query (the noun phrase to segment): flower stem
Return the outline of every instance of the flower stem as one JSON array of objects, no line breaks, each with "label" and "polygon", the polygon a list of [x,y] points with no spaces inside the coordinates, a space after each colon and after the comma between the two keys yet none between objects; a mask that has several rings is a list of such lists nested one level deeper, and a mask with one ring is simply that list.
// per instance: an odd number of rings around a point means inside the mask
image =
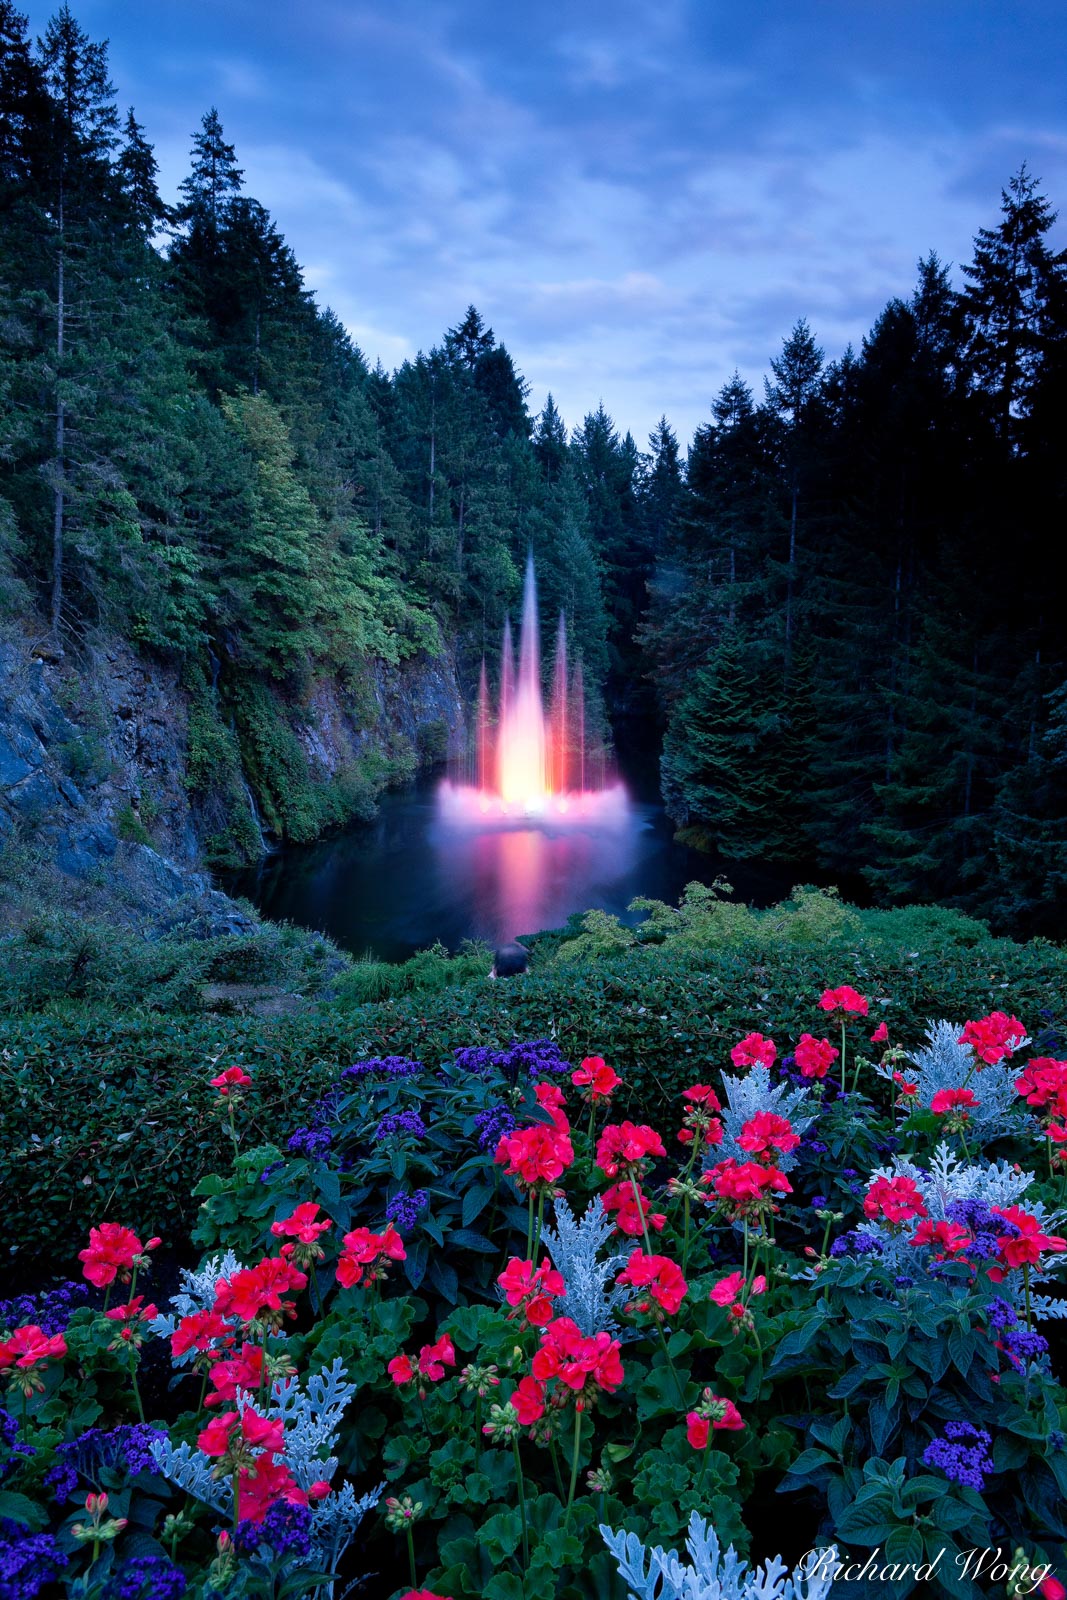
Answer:
[{"label": "flower stem", "polygon": [[138,1359],[136,1350],[132,1350],[131,1355],[131,1375],[133,1391],[140,1423],[145,1425],[146,1419],[138,1383],[137,1375]]},{"label": "flower stem", "polygon": [[684,1278],[687,1269],[690,1233],[690,1197],[687,1191],[684,1197],[684,1228],[682,1272]]},{"label": "flower stem", "polygon": [[545,1192],[542,1187],[538,1194],[537,1214],[532,1253],[530,1259],[536,1264],[537,1255],[540,1249],[540,1244],[542,1229]]},{"label": "flower stem", "polygon": [[575,1493],[578,1472],[582,1417],[583,1412],[576,1410],[572,1463],[568,1496],[566,1506],[564,1527],[569,1526],[570,1515]]},{"label": "flower stem", "polygon": [[406,1526],[406,1532],[410,1569],[410,1575],[412,1588],[416,1588],[417,1578],[412,1526],[409,1522]]},{"label": "flower stem", "polygon": [[652,1252],[649,1234],[640,1192],[635,1174],[631,1169],[630,1178],[645,1245],[646,1253],[651,1256]]},{"label": "flower stem", "polygon": [[528,1216],[527,1239],[526,1260],[532,1260],[533,1256],[534,1205],[534,1193],[531,1187],[528,1196]]},{"label": "flower stem", "polygon": [[513,1446],[518,1492],[519,1505],[522,1524],[524,1571],[529,1567],[529,1547],[525,1489],[517,1436],[513,1436],[512,1442]]},{"label": "flower stem", "polygon": [[559,1457],[554,1437],[550,1436],[549,1445],[553,1467],[561,1502],[564,1498],[564,1484],[559,1462]]},{"label": "flower stem", "polygon": [[842,1016],[841,1025],[841,1090],[843,1096],[846,1092],[846,1026],[844,1018]]}]

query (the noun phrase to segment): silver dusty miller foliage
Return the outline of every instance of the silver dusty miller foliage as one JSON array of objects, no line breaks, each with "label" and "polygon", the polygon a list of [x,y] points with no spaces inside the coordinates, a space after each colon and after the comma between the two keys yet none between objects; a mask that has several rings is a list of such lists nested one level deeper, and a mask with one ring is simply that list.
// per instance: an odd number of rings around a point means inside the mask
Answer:
[{"label": "silver dusty miller foliage", "polygon": [[576,1219],[566,1200],[559,1196],[554,1202],[556,1228],[544,1227],[541,1241],[548,1252],[554,1266],[563,1277],[567,1290],[558,1302],[558,1314],[571,1318],[585,1338],[606,1331],[616,1338],[624,1335],[614,1314],[630,1299],[630,1290],[608,1283],[625,1268],[628,1255],[616,1253],[600,1255],[614,1235],[614,1226],[597,1195],[589,1204],[580,1221]]},{"label": "silver dusty miller foliage", "polygon": [[[970,1109],[968,1127],[973,1127],[978,1141],[984,1143],[1009,1133],[1038,1132],[1037,1122],[1020,1101],[1014,1084],[1020,1070],[1008,1061],[995,1064],[986,1063],[976,1056],[971,1046],[960,1042],[962,1025],[943,1020],[928,1022],[925,1047],[906,1055],[915,1068],[919,1103],[928,1108],[935,1094],[942,1090],[969,1088],[979,1103]],[[877,1075],[892,1080],[892,1065],[876,1065]],[[1017,1048],[1031,1041],[1024,1039]]]},{"label": "silver dusty miller foliage", "polygon": [[[867,1185],[880,1178],[910,1177],[916,1184],[932,1222],[951,1220],[950,1209],[955,1201],[975,1200],[989,1207],[1006,1208],[1019,1204],[1034,1181],[1034,1173],[1017,1169],[1006,1161],[965,1162],[944,1142],[940,1143],[931,1159],[929,1169],[921,1167],[907,1155],[893,1156],[892,1164],[879,1167],[871,1172]],[[909,1242],[920,1219],[914,1219],[905,1227],[893,1227],[879,1218],[862,1218],[854,1231],[875,1239],[879,1244],[878,1262],[889,1275],[913,1279],[919,1251]],[[1067,1318],[1067,1302],[1031,1290],[1031,1309],[1036,1318]],[[1060,1213],[1049,1212],[1041,1200],[1026,1201],[1025,1209],[1038,1220],[1043,1232],[1055,1234],[1066,1225]],[[997,1288],[999,1296],[1020,1310],[1024,1291],[1018,1273],[1007,1273]],[[1067,1265],[1067,1254],[1055,1257],[1051,1271],[1031,1268],[1030,1285],[1050,1281],[1061,1263]],[[818,1276],[813,1268],[800,1275],[809,1279]]]},{"label": "silver dusty miller foliage", "polygon": [[[768,1067],[757,1064],[741,1076],[722,1075],[726,1101],[722,1111],[723,1137],[721,1144],[707,1147],[704,1159],[705,1170],[723,1160],[731,1158],[743,1163],[752,1157],[736,1143],[746,1122],[760,1112],[770,1112],[788,1119],[795,1133],[803,1133],[815,1120],[815,1113],[804,1110],[810,1091],[783,1081],[772,1087]],[[789,1171],[797,1163],[795,1152],[777,1154],[776,1165],[783,1171]]]},{"label": "silver dusty miller foliage", "polygon": [[[732,1545],[723,1555],[715,1528],[694,1510],[687,1528],[686,1548],[690,1561],[684,1564],[677,1554],[658,1546],[648,1551],[635,1533],[616,1532],[602,1524],[599,1530],[628,1588],[629,1600],[825,1600],[831,1588],[837,1551],[818,1552],[823,1559],[811,1577],[798,1568],[791,1571],[777,1555],[750,1572],[748,1563],[738,1557]],[[822,1576],[828,1567],[830,1576]]]},{"label": "silver dusty miller foliage", "polygon": [[[330,1480],[339,1465],[333,1453],[346,1407],[358,1388],[348,1378],[343,1363],[337,1357],[327,1370],[309,1375],[304,1383],[292,1376],[274,1380],[267,1404],[239,1389],[232,1408],[242,1414],[249,1405],[285,1425],[285,1447],[283,1458],[298,1486],[307,1493],[313,1483]],[[333,1573],[365,1514],[379,1502],[381,1487],[358,1498],[352,1485],[345,1481],[311,1509],[311,1552],[303,1561],[290,1557],[294,1563]],[[176,1447],[157,1440],[150,1448],[163,1474],[180,1488],[230,1520],[233,1513],[233,1492],[229,1480],[212,1477],[211,1461],[187,1441]],[[150,1326],[159,1337],[170,1337],[180,1318],[213,1306],[218,1279],[230,1276],[240,1265],[232,1252],[209,1259],[197,1272],[182,1270],[182,1287],[171,1301],[176,1313],[158,1316]],[[175,1364],[179,1365],[197,1354],[194,1350]]]}]

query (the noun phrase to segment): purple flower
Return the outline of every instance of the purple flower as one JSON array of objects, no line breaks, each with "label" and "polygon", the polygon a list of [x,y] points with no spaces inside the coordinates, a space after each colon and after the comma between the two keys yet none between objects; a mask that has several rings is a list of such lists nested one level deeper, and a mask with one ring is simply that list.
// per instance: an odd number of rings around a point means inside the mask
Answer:
[{"label": "purple flower", "polygon": [[979,1492],[983,1491],[985,1475],[993,1472],[994,1466],[990,1452],[992,1441],[989,1433],[963,1421],[951,1421],[945,1424],[943,1437],[934,1439],[926,1448],[921,1459],[925,1465],[940,1468],[951,1479]]},{"label": "purple flower", "polygon": [[279,1501],[270,1507],[262,1521],[258,1523],[246,1519],[239,1522],[234,1530],[233,1541],[239,1554],[252,1557],[265,1545],[276,1559],[285,1556],[297,1560],[308,1557],[311,1544],[310,1536],[312,1513],[309,1507]]},{"label": "purple flower", "polygon": [[[35,1448],[20,1439],[20,1422],[2,1406],[0,1406],[0,1483],[15,1470],[19,1459],[32,1457],[37,1454]],[[2,1459],[3,1453],[7,1453],[8,1460]]]},{"label": "purple flower", "polygon": [[5,1600],[36,1600],[68,1564],[68,1558],[59,1548],[54,1537],[47,1533],[32,1534],[22,1525],[8,1519],[0,1519],[0,1595]]},{"label": "purple flower", "polygon": [[31,1295],[22,1295],[6,1301],[0,1301],[0,1330],[13,1328],[29,1323],[37,1324],[47,1336],[64,1333],[73,1312],[87,1300],[88,1284],[71,1282]]},{"label": "purple flower", "polygon": [[1002,1340],[1003,1349],[1016,1370],[1022,1371],[1027,1362],[1039,1360],[1047,1355],[1049,1347],[1046,1339],[1038,1333],[1022,1328],[1014,1328],[1004,1332]]},{"label": "purple flower", "polygon": [[801,1140],[802,1146],[817,1154],[827,1153],[828,1147],[824,1142],[812,1139],[813,1140]]},{"label": "purple flower", "polygon": [[426,1209],[429,1199],[429,1192],[423,1188],[409,1194],[403,1192],[399,1193],[387,1204],[385,1214],[388,1221],[392,1222],[401,1234],[409,1232],[414,1228],[422,1211]]},{"label": "purple flower", "polygon": [[876,1237],[861,1230],[854,1230],[841,1236],[830,1247],[830,1256],[838,1259],[849,1254],[860,1256],[882,1254],[882,1244]]},{"label": "purple flower", "polygon": [[159,1469],[151,1450],[153,1442],[166,1442],[167,1432],[142,1424],[130,1424],[107,1431],[93,1428],[86,1430],[75,1440],[56,1447],[56,1463],[44,1477],[59,1502],[67,1499],[76,1491],[79,1478],[83,1478],[100,1491],[105,1486],[98,1480],[101,1468],[124,1472],[131,1477],[144,1473],[158,1477]]},{"label": "purple flower", "polygon": [[422,1062],[399,1056],[388,1056],[384,1058],[373,1058],[355,1063],[344,1069],[341,1074],[342,1079],[358,1080],[370,1076],[382,1076],[396,1079],[417,1076],[425,1070]]},{"label": "purple flower", "polygon": [[474,1119],[474,1127],[478,1134],[478,1145],[483,1151],[495,1150],[501,1136],[511,1133],[516,1125],[516,1119],[511,1108],[503,1104],[498,1103],[477,1114]]},{"label": "purple flower", "polygon": [[133,1558],[125,1562],[109,1579],[101,1595],[101,1600],[179,1600],[186,1594],[187,1582],[184,1573],[165,1557],[150,1555]]},{"label": "purple flower", "polygon": [[1000,1298],[995,1298],[989,1303],[988,1314],[990,1326],[997,1329],[1004,1329],[1015,1325],[1018,1320],[1015,1310],[1009,1303]]},{"label": "purple flower", "polygon": [[326,1160],[332,1143],[332,1135],[328,1129],[313,1129],[304,1127],[297,1129],[287,1142],[287,1147],[291,1152],[319,1160]]},{"label": "purple flower", "polygon": [[426,1134],[426,1126],[417,1110],[405,1110],[386,1115],[379,1123],[375,1133],[375,1140],[383,1141],[393,1138],[408,1138],[420,1141]]},{"label": "purple flower", "polygon": [[829,1203],[828,1197],[821,1195],[816,1195],[812,1197],[811,1204],[812,1209],[818,1210],[827,1208]]}]

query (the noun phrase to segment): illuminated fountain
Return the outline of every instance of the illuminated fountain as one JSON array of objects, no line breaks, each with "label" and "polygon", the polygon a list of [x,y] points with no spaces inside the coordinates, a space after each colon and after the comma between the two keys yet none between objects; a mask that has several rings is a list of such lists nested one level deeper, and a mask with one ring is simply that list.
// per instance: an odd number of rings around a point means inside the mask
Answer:
[{"label": "illuminated fountain", "polygon": [[587,751],[584,685],[580,660],[569,673],[565,624],[561,614],[557,635],[549,709],[546,716],[542,688],[536,582],[532,553],[526,568],[517,672],[510,621],[505,624],[497,706],[494,720],[484,661],[481,669],[472,755],[465,782],[455,776],[442,782],[439,792],[439,813],[443,822],[468,827],[535,825],[556,828],[623,825],[629,818],[628,796],[621,782],[610,779],[603,748]]}]

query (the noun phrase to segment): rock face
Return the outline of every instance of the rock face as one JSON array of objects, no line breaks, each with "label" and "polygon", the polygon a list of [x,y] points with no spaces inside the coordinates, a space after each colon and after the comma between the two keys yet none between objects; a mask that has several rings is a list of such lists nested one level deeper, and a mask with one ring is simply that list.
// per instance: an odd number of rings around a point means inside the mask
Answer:
[{"label": "rock face", "polygon": [[[119,640],[96,639],[77,663],[37,653],[24,637],[0,638],[0,848],[15,841],[42,848],[61,873],[82,882],[120,880],[122,901],[140,921],[147,914],[160,930],[174,923],[176,906],[182,906],[180,920],[201,936],[248,931],[253,925],[230,899],[213,889],[204,868],[199,809],[188,782],[189,699],[174,669],[143,658]],[[463,735],[463,706],[451,661],[424,657],[392,669],[378,663],[370,674],[358,719],[335,683],[317,683],[292,723],[313,780],[328,781],[356,758],[375,750],[392,753],[403,740],[423,763],[457,747]]]}]

